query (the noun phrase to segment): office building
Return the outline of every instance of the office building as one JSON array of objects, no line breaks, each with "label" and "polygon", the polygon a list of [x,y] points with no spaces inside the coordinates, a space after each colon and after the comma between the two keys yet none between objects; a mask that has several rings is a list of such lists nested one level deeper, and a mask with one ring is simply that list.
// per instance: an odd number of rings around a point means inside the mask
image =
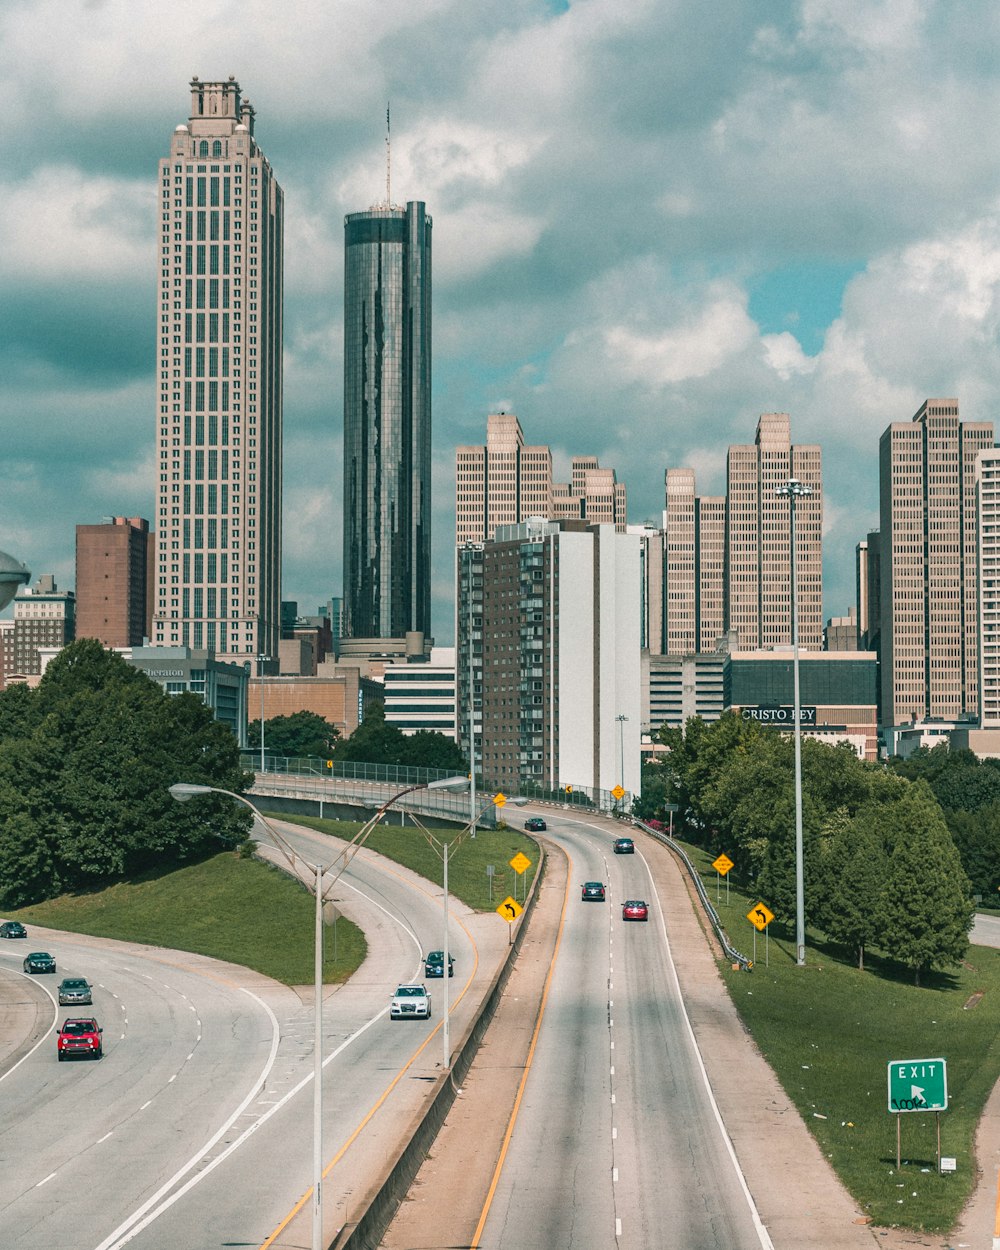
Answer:
[{"label": "office building", "polygon": [[662,584],[664,598],[661,654],[680,655],[711,652],[725,629],[724,606],[724,587],[726,532],[726,500],[722,497],[701,497],[696,494],[694,471],[688,468],[667,469],[665,477],[664,535]]},{"label": "office building", "polygon": [[976,464],[979,565],[978,573],[979,685],[980,690],[979,717],[981,729],[1000,731],[1000,449],[992,448],[979,452]]},{"label": "office building", "polygon": [[819,446],[791,444],[789,415],[771,413],[760,416],[754,445],[730,446],[727,467],[726,582],[726,628],[738,633],[740,647],[748,650],[792,643],[791,604],[790,501],[776,492],[792,478],[811,488],[811,494],[799,498],[796,504],[797,579],[799,645],[803,648],[821,650],[823,638],[822,589],[822,491],[821,454]]},{"label": "office building", "polygon": [[422,202],[409,202],[405,208],[386,203],[345,217],[343,578],[347,637],[358,639],[397,639],[414,630],[430,636],[431,414],[431,221]]},{"label": "office building", "polygon": [[158,459],[156,587],[152,640],[156,645],[206,649],[220,657],[277,656],[280,625],[282,420],[282,272],[283,194],[255,137],[255,112],[233,78],[221,83],[192,80],[190,119],[176,128],[159,170],[160,258],[157,313]]},{"label": "office building", "polygon": [[[500,528],[492,542],[460,549],[458,620],[459,741],[467,751],[469,671],[481,709],[478,749],[484,785],[513,793],[530,785],[555,794],[569,786],[603,798],[620,783],[632,795],[640,787],[641,673],[640,648],[640,540],[635,534],[618,534],[612,525],[589,526],[580,521],[536,521]],[[482,651],[471,659],[465,651],[470,638]],[[470,591],[482,598],[471,606],[464,598]]]},{"label": "office building", "polygon": [[16,678],[27,678],[30,684],[37,684],[30,679],[40,677],[44,669],[40,653],[43,648],[60,649],[76,638],[76,607],[74,591],[59,591],[53,575],[42,575],[32,588],[22,587],[13,599],[13,626],[0,632],[0,669],[6,682]]},{"label": "office building", "polygon": [[153,572],[155,559],[154,540],[147,519],[120,517],[105,523],[76,526],[76,637],[97,639],[107,648],[141,646],[151,635]]},{"label": "office building", "polygon": [[617,481],[614,469],[602,469],[593,455],[572,457],[570,483],[556,483],[553,479],[553,460],[550,446],[525,444],[522,428],[516,414],[501,412],[488,416],[485,446],[459,446],[456,452],[456,538],[458,545],[490,541],[500,526],[515,525],[534,518],[580,520],[595,524],[612,524],[620,534],[626,530],[627,494],[625,485]]},{"label": "office building", "polygon": [[208,650],[185,647],[159,647],[141,646],[122,650],[123,657],[131,665],[159,684],[167,694],[193,693],[203,700],[217,720],[229,727],[240,747],[245,748],[247,743],[248,693],[248,674],[244,665],[219,661]]},{"label": "office building", "polygon": [[880,529],[881,715],[884,728],[931,719],[945,721],[977,716],[979,706],[977,569],[976,456],[993,445],[992,422],[961,422],[957,398],[926,399],[910,422],[891,423],[880,439]]},{"label": "office building", "polygon": [[823,650],[828,651],[859,651],[859,635],[856,607],[850,606],[847,616],[832,617],[827,621],[824,631],[824,643]]},{"label": "office building", "polygon": [[421,731],[435,731],[456,740],[455,648],[434,648],[427,662],[386,664],[383,672],[385,721],[408,735]]}]

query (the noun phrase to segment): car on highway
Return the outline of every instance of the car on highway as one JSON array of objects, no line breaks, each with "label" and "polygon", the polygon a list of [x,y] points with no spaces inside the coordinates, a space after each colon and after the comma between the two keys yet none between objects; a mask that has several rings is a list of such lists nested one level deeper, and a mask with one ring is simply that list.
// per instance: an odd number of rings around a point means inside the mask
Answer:
[{"label": "car on highway", "polygon": [[622,918],[626,921],[648,921],[648,906],[646,902],[642,900],[631,899],[625,901],[622,905]]},{"label": "car on highway", "polygon": [[[429,951],[425,961],[424,970],[427,977],[442,978],[444,966],[444,953],[440,950]],[[448,964],[448,977],[454,977],[454,960],[449,951]]]},{"label": "car on highway", "polygon": [[57,970],[56,960],[47,952],[33,952],[26,957],[23,962],[23,971],[30,974],[40,973],[45,974],[55,974]]},{"label": "car on highway", "polygon": [[27,938],[27,932],[23,924],[14,921],[0,922],[0,938],[10,939]]},{"label": "car on highway", "polygon": [[625,837],[620,837],[614,840],[613,850],[615,854],[634,854],[635,851],[634,842],[631,838]]},{"label": "car on highway", "polygon": [[531,832],[542,832],[547,830],[547,826],[546,822],[543,818],[535,816],[536,817],[529,817],[524,823],[524,830]]},{"label": "car on highway", "polygon": [[431,1015],[431,996],[423,984],[403,984],[396,988],[390,1003],[390,1019],[429,1019]]},{"label": "car on highway", "polygon": [[57,1054],[60,1062],[70,1057],[83,1056],[99,1059],[103,1056],[102,1031],[95,1018],[67,1018],[62,1025],[57,1036]]},{"label": "car on highway", "polygon": [[602,882],[590,881],[582,884],[582,901],[605,901],[605,887]]},{"label": "car on highway", "polygon": [[61,982],[58,989],[58,1005],[80,1005],[92,1003],[92,987],[85,978],[64,978]]}]

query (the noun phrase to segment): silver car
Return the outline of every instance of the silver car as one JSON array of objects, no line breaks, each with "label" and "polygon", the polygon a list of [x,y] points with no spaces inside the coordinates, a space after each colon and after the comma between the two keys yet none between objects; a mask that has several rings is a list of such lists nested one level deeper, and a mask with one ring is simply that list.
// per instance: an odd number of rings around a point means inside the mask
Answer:
[{"label": "silver car", "polygon": [[58,989],[58,1005],[76,1005],[92,1003],[92,988],[85,978],[64,978],[61,982]]}]

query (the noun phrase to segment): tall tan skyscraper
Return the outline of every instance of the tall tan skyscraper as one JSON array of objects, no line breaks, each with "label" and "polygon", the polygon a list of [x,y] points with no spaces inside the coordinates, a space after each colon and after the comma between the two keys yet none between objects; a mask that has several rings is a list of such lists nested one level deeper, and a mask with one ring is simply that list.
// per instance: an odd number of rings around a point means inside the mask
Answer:
[{"label": "tall tan skyscraper", "polygon": [[144,518],[113,517],[109,523],[76,526],[76,637],[97,639],[108,648],[142,646],[150,632],[151,590],[154,557],[154,539]]},{"label": "tall tan skyscraper", "polygon": [[880,497],[881,639],[880,662],[883,725],[898,725],[912,718],[938,717],[948,719],[978,711],[976,465],[977,453],[993,446],[994,436],[992,422],[961,422],[957,398],[926,399],[910,422],[891,423],[880,439]]},{"label": "tall tan skyscraper", "polygon": [[456,453],[456,538],[458,544],[490,541],[500,525],[518,524],[530,518],[587,520],[591,524],[610,523],[621,533],[625,532],[627,499],[625,484],[617,482],[614,469],[601,469],[595,456],[573,457],[570,484],[554,483],[551,449],[546,445],[526,446],[518,418],[512,413],[499,413],[488,416],[486,446],[459,446]]},{"label": "tall tan skyscraper", "polygon": [[726,612],[728,629],[737,631],[739,647],[744,650],[791,645],[791,572],[789,500],[778,495],[776,489],[794,478],[811,488],[812,494],[800,498],[796,505],[798,628],[800,646],[820,650],[823,642],[822,589],[822,483],[820,447],[813,445],[792,446],[788,414],[763,414],[759,419],[755,444],[730,446],[727,467],[727,533]]},{"label": "tall tan skyscraper", "polygon": [[160,262],[158,289],[158,406],[157,579],[152,642],[206,648],[221,657],[277,656],[280,625],[282,403],[282,272],[283,194],[254,136],[255,112],[234,79],[223,82],[191,81],[191,117],[173,131],[169,155],[159,164]]},{"label": "tall tan skyscraper", "polygon": [[667,469],[665,482],[664,541],[664,628],[663,653],[680,655],[713,650],[724,629],[725,498],[721,497],[699,497],[695,490],[695,474],[691,468]]}]

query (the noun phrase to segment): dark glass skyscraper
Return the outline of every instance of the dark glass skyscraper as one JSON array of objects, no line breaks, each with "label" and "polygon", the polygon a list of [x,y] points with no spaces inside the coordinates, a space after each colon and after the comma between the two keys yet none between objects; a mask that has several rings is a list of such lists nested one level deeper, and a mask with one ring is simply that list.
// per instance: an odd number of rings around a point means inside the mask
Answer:
[{"label": "dark glass skyscraper", "polygon": [[409,630],[430,634],[431,285],[431,221],[422,202],[409,202],[405,209],[381,205],[345,217],[344,444],[344,594],[347,637],[402,638]]}]

